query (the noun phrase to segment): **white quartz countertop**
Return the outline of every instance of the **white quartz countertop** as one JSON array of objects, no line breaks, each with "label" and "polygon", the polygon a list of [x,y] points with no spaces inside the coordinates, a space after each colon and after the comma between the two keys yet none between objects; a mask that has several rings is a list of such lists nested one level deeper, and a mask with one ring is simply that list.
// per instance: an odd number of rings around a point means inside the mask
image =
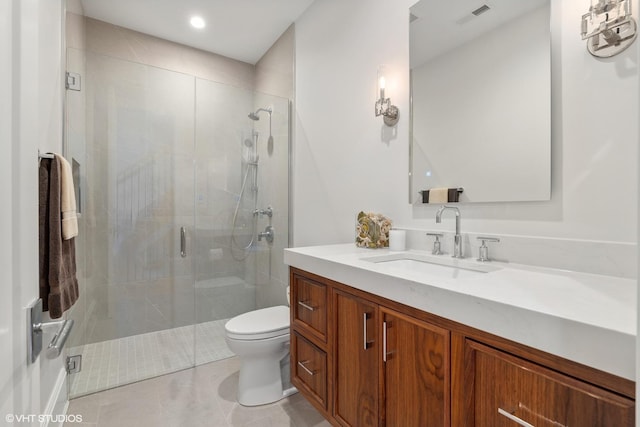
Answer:
[{"label": "white quartz countertop", "polygon": [[[612,374],[635,381],[636,295],[636,280],[497,262],[481,263],[471,259],[452,260],[449,255],[434,256],[425,252],[409,251],[402,253],[381,249],[374,250],[358,248],[351,244],[343,244],[285,249],[284,260],[286,264],[425,311]],[[447,277],[399,267],[387,262],[374,263],[365,259],[385,255],[402,258],[405,254],[457,265],[467,268],[490,268],[495,271],[463,277]]]}]

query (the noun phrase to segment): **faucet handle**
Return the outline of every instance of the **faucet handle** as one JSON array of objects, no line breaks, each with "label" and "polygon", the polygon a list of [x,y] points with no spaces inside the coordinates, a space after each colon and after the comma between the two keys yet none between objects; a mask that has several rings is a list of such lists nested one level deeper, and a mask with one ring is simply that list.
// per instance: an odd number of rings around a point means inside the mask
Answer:
[{"label": "faucet handle", "polygon": [[499,238],[479,236],[478,235],[477,240],[481,240],[482,244],[479,248],[479,256],[477,260],[477,261],[484,262],[490,261],[489,255],[488,252],[488,246],[485,244],[488,242],[500,242]]},{"label": "faucet handle", "polygon": [[431,236],[435,237],[435,239],[433,245],[432,254],[434,255],[438,255],[442,254],[441,249],[441,244],[439,240],[439,238],[443,236],[443,234],[441,233],[426,233],[427,236]]}]

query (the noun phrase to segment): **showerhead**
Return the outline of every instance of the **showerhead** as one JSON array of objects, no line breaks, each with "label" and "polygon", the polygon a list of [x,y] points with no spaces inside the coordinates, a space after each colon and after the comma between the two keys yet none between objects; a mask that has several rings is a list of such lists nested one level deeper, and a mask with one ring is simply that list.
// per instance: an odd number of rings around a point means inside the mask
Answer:
[{"label": "showerhead", "polygon": [[272,109],[270,108],[260,108],[254,112],[248,114],[248,116],[251,120],[258,121],[259,119],[258,113],[262,111],[267,112],[271,117],[272,111]]}]

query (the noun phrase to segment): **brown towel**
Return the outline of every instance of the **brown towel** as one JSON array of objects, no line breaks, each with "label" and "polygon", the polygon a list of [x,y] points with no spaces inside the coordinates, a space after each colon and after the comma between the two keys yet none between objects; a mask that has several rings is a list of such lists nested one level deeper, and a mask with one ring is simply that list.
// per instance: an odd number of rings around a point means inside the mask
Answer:
[{"label": "brown towel", "polygon": [[50,311],[50,318],[60,318],[63,312],[70,308],[78,298],[78,282],[76,276],[75,239],[63,240],[61,228],[62,221],[61,214],[61,164],[57,157],[53,159],[41,159],[39,170],[39,269],[40,276],[39,283],[39,290],[43,303],[43,311]]},{"label": "brown towel", "polygon": [[459,202],[459,198],[460,192],[458,189],[459,188],[449,188],[448,191],[448,202]]}]

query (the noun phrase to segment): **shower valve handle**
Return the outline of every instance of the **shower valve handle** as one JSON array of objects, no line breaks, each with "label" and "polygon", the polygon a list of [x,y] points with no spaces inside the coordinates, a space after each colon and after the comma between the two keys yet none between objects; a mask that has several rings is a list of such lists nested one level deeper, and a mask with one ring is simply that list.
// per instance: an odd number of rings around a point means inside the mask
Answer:
[{"label": "shower valve handle", "polygon": [[264,232],[262,232],[258,233],[258,241],[261,241],[263,237],[265,238],[268,243],[273,243],[274,239],[275,230],[274,230],[273,226],[270,225],[266,227]]}]

